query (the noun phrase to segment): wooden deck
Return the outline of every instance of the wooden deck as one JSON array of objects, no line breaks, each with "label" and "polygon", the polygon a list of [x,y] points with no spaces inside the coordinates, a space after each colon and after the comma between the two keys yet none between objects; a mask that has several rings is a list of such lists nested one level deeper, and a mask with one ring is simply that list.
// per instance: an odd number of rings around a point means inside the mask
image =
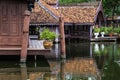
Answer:
[{"label": "wooden deck", "polygon": [[[49,49],[44,49],[43,45],[43,41],[41,40],[29,40],[29,45],[27,49],[28,51],[27,55],[40,55],[49,54],[51,50]],[[22,48],[0,48],[0,55],[20,55],[21,49]]]},{"label": "wooden deck", "polygon": [[89,40],[91,41],[95,42],[94,41],[98,42],[103,41],[113,41],[113,42],[117,41],[118,36],[113,36],[109,37],[108,35],[108,37],[106,36],[104,37],[92,38]]}]

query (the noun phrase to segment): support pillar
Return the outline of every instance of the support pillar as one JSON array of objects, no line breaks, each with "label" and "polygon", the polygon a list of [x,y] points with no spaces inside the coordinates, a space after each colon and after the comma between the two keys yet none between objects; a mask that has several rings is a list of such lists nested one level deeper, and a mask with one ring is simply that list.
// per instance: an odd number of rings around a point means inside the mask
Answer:
[{"label": "support pillar", "polygon": [[60,39],[61,43],[60,41],[61,45],[61,58],[66,58],[66,50],[65,43],[65,39],[64,26],[64,21],[63,17],[60,17],[59,20],[60,33]]},{"label": "support pillar", "polygon": [[24,21],[23,25],[24,23],[23,27],[23,31],[22,40],[22,44],[21,57],[20,62],[26,62],[27,54],[27,50],[29,37],[29,30],[30,16],[30,11],[26,10],[25,13]]}]

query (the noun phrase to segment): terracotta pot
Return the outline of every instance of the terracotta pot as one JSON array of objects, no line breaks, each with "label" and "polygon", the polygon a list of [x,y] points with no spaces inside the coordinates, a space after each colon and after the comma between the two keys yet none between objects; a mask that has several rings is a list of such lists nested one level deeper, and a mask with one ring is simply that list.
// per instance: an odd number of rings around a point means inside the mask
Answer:
[{"label": "terracotta pot", "polygon": [[54,42],[45,40],[43,43],[43,45],[45,49],[49,49],[52,48],[53,44],[53,43]]},{"label": "terracotta pot", "polygon": [[109,36],[112,37],[113,35],[114,34],[110,33]]}]

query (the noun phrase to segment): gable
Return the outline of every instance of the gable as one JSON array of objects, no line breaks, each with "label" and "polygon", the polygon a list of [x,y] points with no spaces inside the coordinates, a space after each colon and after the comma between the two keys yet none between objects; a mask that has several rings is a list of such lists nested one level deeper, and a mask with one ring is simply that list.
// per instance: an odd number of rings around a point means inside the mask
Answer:
[{"label": "gable", "polygon": [[[43,1],[39,1],[39,3],[35,3],[35,8],[32,10],[32,14],[31,14],[31,21],[32,23],[38,23],[38,22],[45,23],[45,22],[57,22],[58,20],[55,19],[59,19],[60,14],[58,13],[59,12],[54,9],[54,8],[51,7]],[[40,3],[40,4],[39,4]]]}]

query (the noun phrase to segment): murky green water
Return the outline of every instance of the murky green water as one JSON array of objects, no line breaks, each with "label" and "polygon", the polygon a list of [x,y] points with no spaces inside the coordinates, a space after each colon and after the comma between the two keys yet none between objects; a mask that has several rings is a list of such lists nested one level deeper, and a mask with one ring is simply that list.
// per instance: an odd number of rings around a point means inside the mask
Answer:
[{"label": "murky green water", "polygon": [[[56,59],[51,59],[49,58],[47,62],[47,58],[46,60],[44,56],[37,56],[35,61],[34,59],[34,56],[28,56],[28,60],[26,64],[24,63],[19,64],[19,60],[14,60],[13,57],[9,56],[8,55],[6,59],[5,57],[0,57],[0,80],[120,80],[120,75],[119,77],[120,71],[120,44],[118,44],[114,42],[97,42],[99,43],[91,42],[92,43],[88,42],[89,43],[84,42],[81,42],[77,43],[67,43],[66,47],[67,55],[67,59],[61,60],[60,58],[59,60],[60,46],[57,44],[55,44],[52,51],[51,50],[51,54],[55,54]],[[17,59],[20,57],[14,57]],[[10,59],[7,58],[11,58],[12,58],[12,60]]]}]

